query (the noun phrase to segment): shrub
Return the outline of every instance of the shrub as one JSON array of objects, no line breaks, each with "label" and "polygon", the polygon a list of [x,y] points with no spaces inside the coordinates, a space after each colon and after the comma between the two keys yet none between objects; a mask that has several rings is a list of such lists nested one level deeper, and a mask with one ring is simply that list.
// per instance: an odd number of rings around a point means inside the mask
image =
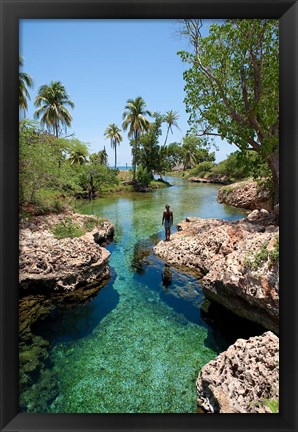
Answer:
[{"label": "shrub", "polygon": [[189,171],[190,176],[197,176],[202,177],[206,174],[204,173],[210,172],[214,165],[213,163],[208,161],[205,161],[198,164],[193,168]]},{"label": "shrub", "polygon": [[49,189],[42,188],[37,191],[34,201],[35,209],[36,214],[59,213],[68,208],[68,202],[65,196],[62,196],[60,192]]},{"label": "shrub", "polygon": [[79,237],[85,234],[85,230],[77,225],[73,223],[70,217],[65,217],[65,219],[59,223],[53,226],[52,231],[55,237],[58,239]]},{"label": "shrub", "polygon": [[84,221],[84,227],[86,230],[87,231],[91,231],[101,223],[102,219],[101,219],[98,217],[91,217],[85,220]]},{"label": "shrub", "polygon": [[245,265],[249,267],[253,270],[257,270],[264,262],[268,261],[268,266],[271,267],[278,261],[279,257],[279,239],[277,236],[276,241],[276,242],[272,251],[268,251],[267,247],[269,242],[264,243],[262,246],[255,256],[251,257],[248,257],[245,261]]},{"label": "shrub", "polygon": [[152,174],[148,173],[146,166],[144,169],[142,166],[143,165],[139,165],[137,169],[136,176],[137,181],[143,185],[148,186],[151,180],[151,175]]}]

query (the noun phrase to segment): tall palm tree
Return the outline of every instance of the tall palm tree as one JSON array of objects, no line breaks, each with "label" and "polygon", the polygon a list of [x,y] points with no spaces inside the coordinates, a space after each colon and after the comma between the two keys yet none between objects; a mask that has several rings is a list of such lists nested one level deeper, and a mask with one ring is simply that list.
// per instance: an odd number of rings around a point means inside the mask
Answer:
[{"label": "tall palm tree", "polygon": [[150,126],[150,121],[144,116],[152,116],[152,113],[145,108],[146,104],[142,97],[138,97],[134,100],[129,98],[125,106],[125,110],[123,114],[123,123],[122,127],[125,131],[129,129],[128,133],[128,137],[132,139],[131,146],[132,144],[132,152],[133,178],[135,181],[136,170],[136,166],[137,160],[136,160],[139,142],[140,137],[142,133],[149,130]]},{"label": "tall palm tree", "polygon": [[122,142],[122,137],[120,133],[121,131],[117,125],[113,123],[114,124],[109,124],[107,128],[104,133],[104,135],[106,138],[110,138],[111,142],[111,146],[115,151],[115,170],[117,167],[117,144],[120,145],[121,140]]},{"label": "tall palm tree", "polygon": [[164,148],[166,145],[166,144],[168,137],[169,132],[170,130],[172,134],[173,132],[172,127],[174,126],[178,128],[180,131],[180,129],[177,122],[180,117],[178,113],[179,112],[176,112],[171,110],[165,113],[164,119],[168,126],[167,131],[166,138],[164,144]]},{"label": "tall palm tree", "polygon": [[41,117],[41,123],[47,126],[47,130],[53,130],[57,138],[62,126],[66,127],[71,125],[72,117],[71,115],[65,106],[69,106],[74,109],[74,103],[70,99],[65,87],[58,81],[53,81],[48,85],[41,86],[35,99],[34,105],[39,108],[34,112],[35,119]]},{"label": "tall palm tree", "polygon": [[[27,100],[29,99],[30,101],[30,95],[28,89],[32,87],[33,85],[33,81],[31,76],[26,73],[22,72],[19,71],[19,105],[20,109],[24,111],[25,114],[28,108],[28,104]],[[20,69],[23,65],[23,61],[21,57],[19,57],[19,67]]]}]

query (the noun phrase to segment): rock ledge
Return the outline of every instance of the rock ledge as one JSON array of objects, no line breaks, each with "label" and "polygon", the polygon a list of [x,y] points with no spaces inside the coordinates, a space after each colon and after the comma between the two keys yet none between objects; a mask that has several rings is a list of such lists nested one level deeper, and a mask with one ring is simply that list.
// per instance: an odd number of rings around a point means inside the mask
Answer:
[{"label": "rock ledge", "polygon": [[202,369],[197,380],[197,390],[198,404],[206,413],[273,413],[269,407],[268,401],[273,401],[278,404],[279,394],[279,338],[271,332],[267,332],[260,336],[252,337],[249,340],[239,339],[224,352],[206,365]]},{"label": "rock ledge", "polygon": [[54,225],[62,221],[67,217],[81,227],[93,217],[68,212],[64,214],[43,216],[36,216],[29,220],[22,221],[20,225],[19,246],[20,250],[19,263],[20,270],[19,275],[20,288],[23,292],[27,290],[50,291],[72,291],[78,288],[103,279],[109,275],[108,259],[110,254],[107,250],[99,245],[113,236],[114,226],[106,221],[101,221],[90,231],[80,237],[74,238],[56,239],[51,230]]},{"label": "rock ledge", "polygon": [[260,212],[261,219],[243,219],[239,221],[228,221],[217,219],[188,218],[177,226],[178,232],[171,236],[171,242],[160,241],[154,248],[154,252],[169,264],[178,267],[187,267],[202,277],[201,282],[205,296],[211,301],[215,301],[240,316],[260,324],[266,329],[278,333],[279,309],[279,280],[278,247],[279,230],[277,226],[273,225],[269,212]]}]

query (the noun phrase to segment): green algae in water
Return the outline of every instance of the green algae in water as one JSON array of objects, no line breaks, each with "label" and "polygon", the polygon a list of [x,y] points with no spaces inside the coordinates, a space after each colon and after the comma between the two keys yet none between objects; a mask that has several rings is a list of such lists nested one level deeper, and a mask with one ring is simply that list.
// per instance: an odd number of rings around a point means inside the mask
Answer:
[{"label": "green algae in water", "polygon": [[150,297],[146,299],[142,287],[138,286],[138,292],[134,294],[133,298],[125,297],[113,311],[103,319],[100,325],[89,337],[68,345],[59,345],[52,354],[56,372],[61,373],[60,384],[60,395],[51,406],[51,412],[153,413],[191,413],[196,411],[195,381],[200,368],[216,355],[214,351],[204,345],[208,331],[186,321],[184,317],[176,314],[168,307],[160,302],[157,293],[150,292]]},{"label": "green algae in water", "polygon": [[[200,369],[218,354],[224,345],[214,339],[208,327],[195,319],[190,319],[185,312],[185,306],[167,292],[161,286],[161,265],[145,252],[143,257],[149,260],[144,266],[136,267],[135,257],[141,242],[148,248],[148,239],[153,236],[156,242],[163,237],[164,233],[161,224],[161,217],[165,203],[170,203],[174,211],[175,224],[187,216],[216,217],[235,219],[242,216],[241,212],[217,203],[216,198],[218,187],[207,185],[192,185],[180,181],[178,185],[149,194],[134,194],[123,197],[110,197],[94,201],[81,207],[80,211],[109,219],[115,224],[116,234],[109,263],[116,273],[111,287],[117,292],[118,297],[114,308],[103,315],[85,336],[62,343],[57,340],[52,340],[51,360],[54,366],[52,371],[58,379],[59,395],[45,411],[56,413],[197,413],[197,408],[195,383]],[[193,278],[182,276],[180,284],[194,283]],[[199,296],[197,307],[205,300]],[[100,305],[100,292],[97,300]]]}]

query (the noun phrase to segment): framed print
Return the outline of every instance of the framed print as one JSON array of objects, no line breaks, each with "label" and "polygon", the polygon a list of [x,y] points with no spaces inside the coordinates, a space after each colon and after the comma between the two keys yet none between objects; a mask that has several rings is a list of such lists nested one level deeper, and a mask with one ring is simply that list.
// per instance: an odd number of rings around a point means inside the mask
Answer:
[{"label": "framed print", "polygon": [[21,1],[1,0],[1,402],[1,431],[192,431],[297,431],[297,274],[296,270],[297,250],[297,76],[298,6],[296,1],[142,1]]}]

